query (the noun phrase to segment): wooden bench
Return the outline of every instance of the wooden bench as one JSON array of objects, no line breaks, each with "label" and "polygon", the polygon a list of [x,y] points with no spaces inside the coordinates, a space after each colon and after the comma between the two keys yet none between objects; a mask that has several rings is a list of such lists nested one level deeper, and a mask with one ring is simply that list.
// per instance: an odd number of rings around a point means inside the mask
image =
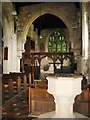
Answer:
[{"label": "wooden bench", "polygon": [[[47,112],[54,111],[55,109],[54,97],[50,94],[48,93],[46,89],[38,88],[30,88],[30,90],[28,90],[28,89],[21,92],[12,100],[9,102],[7,103],[9,104],[4,104],[3,107],[2,111],[4,114],[5,112],[4,117],[8,115],[8,116],[12,116],[11,115],[18,118],[18,117],[22,117],[28,115],[30,110],[30,113],[36,115],[36,114],[39,115]],[[90,91],[85,91],[87,90],[83,91],[82,92],[82,93],[76,97],[74,105],[74,111],[78,112],[89,117],[90,115],[89,107],[90,105]],[[18,109],[17,111],[13,109]],[[19,114],[16,112],[19,111]],[[89,94],[89,98],[88,100],[88,96]]]},{"label": "wooden bench", "polygon": [[[4,105],[5,102],[5,98],[6,100],[6,101],[10,99],[15,95],[19,93],[23,90],[27,88],[27,79],[25,74],[18,73],[14,74],[16,73],[12,73],[8,74],[4,74],[2,77],[2,94],[3,92],[2,97],[2,102]],[[7,95],[8,98],[6,98]]]},{"label": "wooden bench", "polygon": [[45,83],[39,83],[35,82],[35,85],[34,83],[35,88],[42,88],[47,89],[48,87],[49,86]]},{"label": "wooden bench", "polygon": [[54,97],[50,94],[48,93],[46,89],[38,88],[31,88],[30,92],[31,91],[30,95],[31,93],[31,111],[32,113],[36,111],[37,112],[43,113],[48,112],[55,110],[55,108]]},{"label": "wooden bench", "polygon": [[74,111],[78,112],[89,117],[90,117],[90,90],[83,90],[81,94],[80,95],[76,95],[78,96],[75,98],[74,108]]},{"label": "wooden bench", "polygon": [[[3,108],[2,110],[3,116],[4,118],[8,117],[7,118],[11,116],[15,118],[20,118],[18,117],[22,118],[25,117],[29,114],[29,110],[30,108],[30,113],[34,115],[38,115],[48,112],[55,110],[55,105],[53,96],[48,93],[46,89],[34,88],[30,88],[30,92],[27,88],[27,90],[24,90],[20,93],[13,99],[6,104],[5,104],[1,107]],[[29,101],[30,99],[30,103]]]}]

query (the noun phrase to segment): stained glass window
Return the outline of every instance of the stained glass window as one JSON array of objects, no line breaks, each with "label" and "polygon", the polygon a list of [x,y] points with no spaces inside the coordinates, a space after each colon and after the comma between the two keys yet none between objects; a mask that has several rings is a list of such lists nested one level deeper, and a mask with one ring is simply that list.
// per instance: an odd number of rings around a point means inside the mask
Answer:
[{"label": "stained glass window", "polygon": [[66,52],[67,50],[67,46],[65,36],[63,36],[59,31],[55,31],[52,33],[51,34],[49,37],[48,48],[49,53],[50,52]]}]

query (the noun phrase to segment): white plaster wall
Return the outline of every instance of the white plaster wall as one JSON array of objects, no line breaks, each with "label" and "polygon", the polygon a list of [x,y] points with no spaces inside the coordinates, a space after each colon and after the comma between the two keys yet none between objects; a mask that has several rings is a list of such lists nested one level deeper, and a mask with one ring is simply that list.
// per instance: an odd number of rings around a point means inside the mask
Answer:
[{"label": "white plaster wall", "polygon": [[10,72],[11,64],[11,55],[10,48],[11,50],[10,46],[11,47],[10,35],[6,33],[10,32],[9,31],[9,26],[6,19],[4,19],[4,23],[3,28],[4,35],[3,39],[4,43],[4,47],[6,47],[7,45],[8,49],[8,60],[4,60],[4,54],[3,57],[3,73],[5,73],[5,74]]},{"label": "white plaster wall", "polygon": [[[16,54],[17,50],[16,52],[17,48],[17,44],[16,40],[17,42],[16,34],[14,34],[14,19],[12,14],[13,6],[12,8],[12,3],[3,3],[3,8],[2,21],[3,33],[3,37],[4,47],[6,47],[7,45],[8,49],[8,60],[4,60],[4,51],[3,53],[3,73],[7,74],[11,72],[16,72]],[[2,49],[4,50],[4,48]]]},{"label": "white plaster wall", "polygon": [[11,72],[16,72],[16,61],[17,49],[17,45],[16,34],[14,34],[11,42]]},{"label": "white plaster wall", "polygon": [[[16,52],[17,49],[17,45],[16,36],[14,33],[12,37],[8,34],[6,34],[10,32],[8,28],[9,28],[8,25],[6,25],[7,31],[3,40],[4,42],[4,47],[6,47],[7,45],[8,49],[8,60],[3,60],[3,73],[16,72],[16,54],[17,50]],[[3,57],[4,57],[4,56],[3,55]]]}]

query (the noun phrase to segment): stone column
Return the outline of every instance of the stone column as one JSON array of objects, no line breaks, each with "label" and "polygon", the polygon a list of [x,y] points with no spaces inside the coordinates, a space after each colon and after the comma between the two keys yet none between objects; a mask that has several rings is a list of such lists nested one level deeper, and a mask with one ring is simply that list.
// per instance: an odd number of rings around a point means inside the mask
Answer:
[{"label": "stone column", "polygon": [[19,72],[20,72],[20,60],[22,57],[22,53],[24,50],[23,43],[24,39],[23,38],[19,38],[21,39],[18,39],[17,46],[17,62],[16,71]]},{"label": "stone column", "polygon": [[17,53],[17,61],[16,72],[20,72],[20,60],[22,57],[22,50],[18,50]]},{"label": "stone column", "polygon": [[[86,63],[87,65],[88,56],[89,52],[88,54],[89,48],[89,44],[88,31],[89,33],[88,28],[88,11],[87,10],[88,6],[88,2],[82,2],[82,66],[81,64],[82,68],[81,67],[82,71],[82,74],[86,74],[87,73],[87,67]],[[86,75],[86,76],[87,76],[88,75]]]},{"label": "stone column", "polygon": [[88,31],[88,17],[87,6],[88,8],[87,4],[89,3],[83,2],[82,3],[82,54],[84,58],[84,59],[88,59],[88,50],[89,44]]}]

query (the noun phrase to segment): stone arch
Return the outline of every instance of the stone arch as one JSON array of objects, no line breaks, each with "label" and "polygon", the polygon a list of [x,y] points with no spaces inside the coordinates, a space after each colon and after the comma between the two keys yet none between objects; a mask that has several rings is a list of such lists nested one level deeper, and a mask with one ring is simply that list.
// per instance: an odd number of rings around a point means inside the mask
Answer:
[{"label": "stone arch", "polygon": [[69,41],[73,40],[72,39],[73,34],[72,25],[72,24],[68,18],[63,14],[58,11],[57,10],[56,8],[54,9],[48,7],[46,8],[41,8],[43,9],[36,11],[38,12],[33,13],[32,16],[31,15],[29,19],[27,19],[27,21],[23,28],[23,33],[22,31],[21,37],[22,35],[24,39],[25,38],[27,33],[30,26],[33,22],[33,21],[42,15],[47,14],[47,13],[50,14],[54,15],[63,21],[67,28],[69,32]]}]

